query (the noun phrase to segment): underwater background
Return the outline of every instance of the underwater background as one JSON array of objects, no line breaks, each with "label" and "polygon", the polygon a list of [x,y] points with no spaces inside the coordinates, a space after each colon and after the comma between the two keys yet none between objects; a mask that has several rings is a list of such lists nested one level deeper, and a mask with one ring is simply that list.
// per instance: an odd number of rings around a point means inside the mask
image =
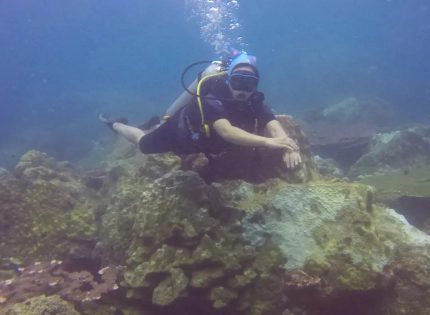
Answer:
[{"label": "underwater background", "polygon": [[[113,135],[96,118],[101,111],[128,117],[132,123],[141,123],[153,115],[161,115],[181,91],[180,74],[189,63],[220,58],[222,49],[235,47],[257,56],[261,74],[261,89],[276,113],[285,113],[300,117],[310,110],[338,102],[349,97],[378,99],[395,113],[395,122],[401,127],[430,120],[430,4],[424,0],[307,0],[185,1],[169,0],[151,1],[139,0],[118,1],[72,0],[0,0],[0,167],[11,168],[25,151],[34,148],[44,151],[56,158],[78,162],[95,151],[111,144]],[[215,45],[214,39],[221,31],[224,38],[218,38],[224,46]],[[218,18],[211,9],[215,7],[224,10]],[[191,82],[193,73],[186,78]]]},{"label": "underwater background", "polygon": [[[430,65],[430,2],[422,0],[156,0],[99,1],[91,0],[0,0],[0,315],[12,315],[103,315],[430,315]],[[188,65],[201,60],[218,60],[236,48],[257,56],[261,77],[260,88],[276,115],[281,126],[300,149],[301,165],[289,169],[281,151],[235,146],[218,154],[204,155],[143,154],[99,121],[99,113],[127,117],[132,125],[139,125],[154,115],[162,115],[181,92],[181,75]],[[205,64],[187,71],[185,81],[190,83]]]}]

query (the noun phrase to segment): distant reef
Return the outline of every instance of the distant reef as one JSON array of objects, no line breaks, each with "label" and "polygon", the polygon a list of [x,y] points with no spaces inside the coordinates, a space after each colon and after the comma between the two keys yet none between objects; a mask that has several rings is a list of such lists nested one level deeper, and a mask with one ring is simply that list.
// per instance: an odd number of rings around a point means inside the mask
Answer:
[{"label": "distant reef", "polygon": [[[284,168],[279,155],[261,150],[235,150],[216,157],[210,163],[204,156],[142,155],[124,141],[119,141],[115,149],[96,169],[83,171],[66,162],[60,162],[39,151],[30,151],[23,155],[14,169],[0,176],[0,314],[11,315],[71,314],[130,315],[202,314],[227,315],[309,315],[364,314],[371,315],[430,314],[428,294],[430,287],[430,237],[424,228],[418,229],[386,204],[410,194],[404,191],[388,199],[382,188],[363,183],[381,170],[377,162],[385,145],[376,146],[349,172],[359,182],[320,173],[311,153],[311,144],[298,125],[289,116],[281,116],[280,120],[302,148],[304,162],[301,168],[291,171]],[[404,172],[402,176],[412,176],[423,162],[420,157],[407,170],[395,162],[399,152],[394,150],[392,164],[384,163]],[[424,128],[420,135],[429,136]]]}]

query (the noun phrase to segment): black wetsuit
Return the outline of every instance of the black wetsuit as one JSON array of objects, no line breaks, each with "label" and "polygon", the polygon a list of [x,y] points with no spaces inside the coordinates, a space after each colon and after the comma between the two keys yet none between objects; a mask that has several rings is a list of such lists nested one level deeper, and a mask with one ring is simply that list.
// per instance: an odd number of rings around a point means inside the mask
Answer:
[{"label": "black wetsuit", "polygon": [[[202,98],[204,115],[205,122],[210,126],[210,137],[206,136],[202,129],[201,118],[201,114],[196,100],[180,109],[164,123],[152,132],[144,136],[139,143],[140,149],[144,154],[171,152],[179,155],[184,154],[188,154],[201,152],[206,153],[219,153],[231,145],[220,137],[213,128],[213,123],[217,120],[222,118],[226,119],[234,126],[251,133],[258,133],[262,131],[268,122],[275,119],[275,117],[270,109],[263,101],[263,94],[259,92],[254,93],[247,102],[241,102],[233,100],[230,92],[224,80],[218,80],[212,83],[206,91],[201,93],[211,98]],[[216,99],[217,96],[223,100]]]}]

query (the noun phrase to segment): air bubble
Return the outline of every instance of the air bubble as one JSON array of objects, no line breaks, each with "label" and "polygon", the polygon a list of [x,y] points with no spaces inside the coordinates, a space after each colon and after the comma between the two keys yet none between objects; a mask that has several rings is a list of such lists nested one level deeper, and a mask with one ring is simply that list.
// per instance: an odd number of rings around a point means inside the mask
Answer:
[{"label": "air bubble", "polygon": [[233,48],[245,50],[246,46],[243,40],[242,32],[242,28],[236,16],[236,11],[239,7],[239,2],[236,0],[186,0],[186,5],[190,12],[190,17],[198,20],[200,27],[200,34],[202,39],[214,48],[216,54],[221,55],[230,52]]}]

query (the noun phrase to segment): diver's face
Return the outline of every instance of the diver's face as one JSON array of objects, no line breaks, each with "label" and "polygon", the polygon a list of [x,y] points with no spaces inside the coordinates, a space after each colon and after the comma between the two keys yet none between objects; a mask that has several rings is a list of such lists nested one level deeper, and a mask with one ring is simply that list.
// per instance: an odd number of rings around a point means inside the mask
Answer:
[{"label": "diver's face", "polygon": [[238,101],[247,101],[253,93],[255,91],[250,92],[244,91],[240,91],[232,89],[230,85],[229,84],[229,88],[233,98]]},{"label": "diver's face", "polygon": [[230,76],[228,85],[231,93],[234,99],[240,101],[247,101],[254,92],[256,91],[258,83],[258,78],[251,67],[245,66],[240,66],[235,68],[234,72]]}]

